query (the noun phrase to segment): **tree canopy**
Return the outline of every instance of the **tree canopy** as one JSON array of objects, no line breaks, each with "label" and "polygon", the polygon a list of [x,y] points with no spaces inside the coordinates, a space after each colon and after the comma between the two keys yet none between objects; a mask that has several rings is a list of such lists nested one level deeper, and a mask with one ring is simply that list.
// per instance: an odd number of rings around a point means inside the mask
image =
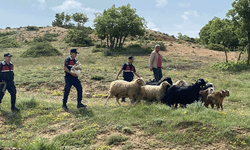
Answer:
[{"label": "tree canopy", "polygon": [[97,36],[102,38],[105,37],[107,41],[107,46],[111,48],[113,48],[122,47],[125,40],[128,36],[132,36],[132,37],[145,35],[144,34],[146,26],[146,23],[144,18],[140,17],[136,14],[136,9],[132,8],[131,8],[130,4],[129,4],[116,8],[114,4],[112,7],[108,9],[103,11],[103,13],[95,13],[96,17],[94,21],[95,33]]}]

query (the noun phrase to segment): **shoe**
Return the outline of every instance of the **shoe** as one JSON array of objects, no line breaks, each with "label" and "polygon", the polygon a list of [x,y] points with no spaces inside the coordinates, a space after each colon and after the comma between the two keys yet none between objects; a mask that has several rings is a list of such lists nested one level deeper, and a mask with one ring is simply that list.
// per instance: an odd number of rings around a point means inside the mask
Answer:
[{"label": "shoe", "polygon": [[11,110],[13,111],[20,112],[20,109],[16,107],[12,107]]},{"label": "shoe", "polygon": [[66,104],[61,107],[66,111],[70,110],[69,109]]},{"label": "shoe", "polygon": [[77,105],[77,108],[87,107],[88,106],[81,103]]}]

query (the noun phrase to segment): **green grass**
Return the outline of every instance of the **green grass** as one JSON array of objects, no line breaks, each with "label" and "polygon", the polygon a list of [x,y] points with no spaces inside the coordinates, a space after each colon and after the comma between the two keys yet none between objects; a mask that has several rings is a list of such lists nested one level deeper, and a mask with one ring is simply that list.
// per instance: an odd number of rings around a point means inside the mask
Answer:
[{"label": "green grass", "polygon": [[[186,58],[163,58],[163,77],[172,77],[174,82],[180,79],[184,79],[189,83],[195,82],[198,78],[204,78],[206,81],[214,83],[216,91],[223,89],[230,89],[230,97],[225,99],[223,112],[204,107],[199,103],[192,104],[183,109],[182,108],[174,109],[162,104],[154,104],[143,102],[134,106],[130,106],[128,102],[119,107],[114,98],[110,99],[105,107],[103,106],[105,99],[101,98],[83,98],[88,107],[81,109],[76,109],[76,91],[73,87],[70,94],[68,105],[70,109],[67,113],[61,107],[64,82],[64,72],[62,67],[64,60],[69,54],[70,47],[68,50],[61,49],[59,43],[52,43],[64,56],[56,56],[33,58],[23,58],[19,56],[30,46],[23,46],[17,49],[9,47],[8,52],[13,53],[12,62],[14,63],[15,81],[17,88],[17,106],[21,109],[21,113],[12,113],[10,110],[10,97],[8,91],[2,101],[0,115],[0,145],[7,147],[18,147],[26,150],[37,149],[97,149],[102,150],[107,149],[145,149],[142,147],[138,148],[138,143],[142,143],[128,137],[132,136],[136,136],[146,140],[150,137],[152,141],[145,144],[148,148],[160,148],[164,149],[164,145],[170,148],[191,148],[198,149],[208,145],[217,144],[221,144],[230,149],[250,149],[250,137],[249,133],[250,125],[250,113],[249,109],[250,105],[250,96],[249,92],[250,84],[250,74],[248,69],[242,69],[238,72],[234,70],[223,71],[219,68],[214,69],[212,66],[214,62],[207,64],[201,64],[190,59]],[[93,47],[88,48],[78,48],[80,54],[76,57],[82,63],[82,74],[79,78],[81,81],[85,92],[89,92],[93,95],[107,95],[110,82],[113,81],[122,64],[127,61],[127,57],[136,49],[130,49],[117,53],[113,56],[103,56],[102,52],[92,52]],[[146,80],[153,79],[153,74],[148,67],[148,62],[149,56],[144,53],[135,52],[135,59],[134,64],[138,73]],[[192,66],[188,69],[184,69],[183,66]],[[118,78],[122,80],[122,75]]]}]

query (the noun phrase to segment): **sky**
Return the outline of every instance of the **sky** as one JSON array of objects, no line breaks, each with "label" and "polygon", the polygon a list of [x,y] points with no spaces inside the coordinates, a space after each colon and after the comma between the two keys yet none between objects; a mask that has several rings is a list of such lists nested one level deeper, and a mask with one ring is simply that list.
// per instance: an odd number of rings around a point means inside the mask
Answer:
[{"label": "sky", "polygon": [[200,29],[206,25],[211,20],[215,17],[226,18],[226,14],[232,7],[231,5],[234,0],[0,0],[0,28],[3,29],[7,27],[15,28],[28,26],[37,26],[41,27],[46,26],[52,26],[52,21],[55,20],[55,14],[63,12],[71,15],[77,12],[86,14],[89,19],[85,26],[89,26],[93,28],[93,21],[95,18],[95,13],[99,12],[101,13],[105,10],[111,8],[113,4],[117,7],[124,5],[130,4],[132,8],[136,8],[136,14],[146,19],[147,25],[147,29],[150,29],[171,35],[177,36],[179,32],[180,34],[195,38],[198,38]]}]

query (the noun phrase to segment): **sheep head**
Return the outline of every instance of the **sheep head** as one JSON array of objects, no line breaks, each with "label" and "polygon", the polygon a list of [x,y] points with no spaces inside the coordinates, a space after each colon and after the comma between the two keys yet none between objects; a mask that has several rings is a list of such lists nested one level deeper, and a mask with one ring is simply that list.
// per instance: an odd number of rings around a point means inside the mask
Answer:
[{"label": "sheep head", "polygon": [[206,85],[207,81],[206,83],[204,79],[199,79],[195,82],[199,85],[202,86],[202,87]]},{"label": "sheep head", "polygon": [[230,95],[229,90],[222,90],[221,92],[221,96],[224,97],[229,97]]},{"label": "sheep head", "polygon": [[137,79],[136,80],[137,84],[140,86],[146,85],[146,82],[141,78]]}]

